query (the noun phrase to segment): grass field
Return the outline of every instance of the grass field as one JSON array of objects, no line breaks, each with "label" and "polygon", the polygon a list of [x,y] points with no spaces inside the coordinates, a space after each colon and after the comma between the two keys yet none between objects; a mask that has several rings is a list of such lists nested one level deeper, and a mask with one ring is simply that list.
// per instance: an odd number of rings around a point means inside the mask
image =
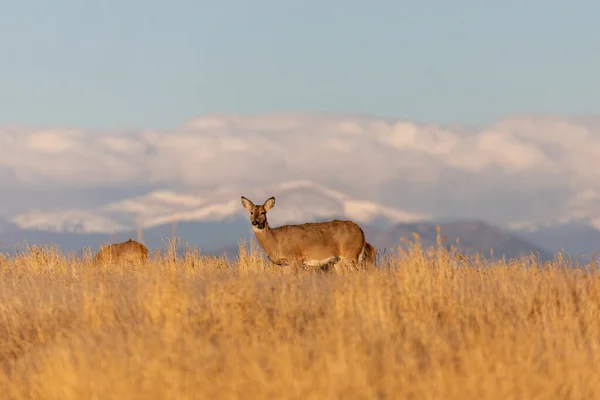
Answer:
[{"label": "grass field", "polygon": [[400,257],[384,259],[377,271],[340,274],[308,272],[286,277],[264,260],[259,252],[241,249],[240,260],[234,264],[225,259],[203,256],[192,249],[176,260],[167,254],[142,266],[119,266],[93,267],[89,260],[71,259],[51,250],[39,249],[0,261],[0,399],[15,399],[405,399],[600,399],[600,277],[596,271],[567,268],[560,259],[541,267],[533,259],[502,263],[470,263],[440,248],[423,250],[416,246]]}]

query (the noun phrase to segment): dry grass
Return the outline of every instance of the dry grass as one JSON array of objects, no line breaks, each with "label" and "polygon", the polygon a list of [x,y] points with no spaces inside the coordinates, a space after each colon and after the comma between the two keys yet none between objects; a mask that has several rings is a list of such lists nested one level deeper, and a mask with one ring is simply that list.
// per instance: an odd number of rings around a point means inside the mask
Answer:
[{"label": "dry grass", "polygon": [[168,255],[142,266],[93,267],[89,260],[69,259],[52,250],[40,249],[0,261],[0,393],[2,399],[254,399],[588,399],[600,397],[600,278],[597,272],[567,269],[560,260],[543,268],[532,261],[469,266],[458,257],[438,249],[423,251],[417,247],[398,259],[385,259],[377,272],[353,272],[339,275],[308,272],[296,277],[283,276],[256,253],[242,253],[238,264],[190,251],[177,260]]}]

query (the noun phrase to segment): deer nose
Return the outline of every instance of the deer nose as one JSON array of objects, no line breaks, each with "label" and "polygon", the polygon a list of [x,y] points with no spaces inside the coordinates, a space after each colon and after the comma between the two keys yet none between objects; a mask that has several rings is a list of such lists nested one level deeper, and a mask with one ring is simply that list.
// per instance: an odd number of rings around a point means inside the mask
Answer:
[{"label": "deer nose", "polygon": [[252,223],[252,225],[256,226],[257,224],[258,226],[258,221],[257,220],[253,220]]}]

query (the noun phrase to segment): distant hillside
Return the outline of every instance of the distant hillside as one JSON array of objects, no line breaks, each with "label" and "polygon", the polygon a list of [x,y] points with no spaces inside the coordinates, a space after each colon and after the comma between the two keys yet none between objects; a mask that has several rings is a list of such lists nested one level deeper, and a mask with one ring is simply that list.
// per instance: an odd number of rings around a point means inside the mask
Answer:
[{"label": "distant hillside", "polygon": [[[470,252],[477,251],[489,256],[492,247],[495,256],[511,258],[529,254],[533,252],[540,255],[544,261],[553,258],[552,252],[513,233],[477,220],[458,220],[460,221],[439,223],[441,229],[441,235],[447,238],[446,244],[455,244],[457,238],[461,239],[459,248]],[[201,252],[217,255],[237,256],[240,240],[245,240],[248,244],[254,237],[247,218],[241,216],[223,221],[186,222],[177,224],[175,235],[183,242],[198,247]],[[15,245],[21,244],[26,239],[29,244],[57,244],[64,253],[79,252],[88,246],[95,252],[102,243],[123,241],[137,236],[136,232],[121,232],[116,235],[89,233],[57,232],[38,230],[22,230],[6,224],[0,231],[1,251],[12,251]],[[381,252],[395,252],[398,246],[405,247],[402,238],[413,240],[413,232],[418,233],[423,246],[428,246],[436,243],[437,228],[438,222],[422,222],[420,223],[401,223],[388,226],[363,224],[367,239]],[[173,227],[170,223],[144,230],[144,243],[151,249],[164,249],[166,241],[171,237]]]},{"label": "distant hillside", "polygon": [[513,258],[528,255],[532,252],[539,255],[542,260],[549,260],[553,258],[553,253],[515,234],[479,220],[461,220],[453,222],[441,223],[430,222],[397,224],[385,230],[381,230],[371,227],[365,229],[369,241],[381,251],[396,251],[397,247],[406,248],[402,238],[413,241],[413,232],[418,234],[421,244],[425,247],[436,244],[437,236],[437,228],[439,224],[441,237],[446,237],[446,245],[456,245],[456,238],[460,239],[458,248],[464,251],[481,253],[488,257],[490,256],[490,249],[493,249],[494,257],[502,257]]},{"label": "distant hillside", "polygon": [[558,252],[563,250],[569,254],[578,256],[582,259],[586,259],[595,253],[600,253],[600,231],[597,229],[584,223],[570,223],[544,227],[540,227],[533,232],[527,231],[513,231],[521,237],[535,244],[540,245],[554,252]]}]

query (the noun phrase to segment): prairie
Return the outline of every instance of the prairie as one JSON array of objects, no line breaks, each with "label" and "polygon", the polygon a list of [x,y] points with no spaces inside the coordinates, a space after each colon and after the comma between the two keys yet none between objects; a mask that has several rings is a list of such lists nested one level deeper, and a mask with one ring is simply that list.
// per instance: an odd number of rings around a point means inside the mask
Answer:
[{"label": "prairie", "polygon": [[307,271],[295,276],[284,275],[267,261],[256,247],[240,246],[239,261],[207,256],[190,247],[178,258],[172,251],[150,257],[148,264],[93,266],[90,255],[83,258],[63,255],[58,249],[37,247],[0,260],[0,391],[2,399],[404,399],[588,399],[600,397],[600,276],[593,265],[573,269],[559,253],[553,262],[541,265],[533,258],[506,261],[468,260],[441,246],[422,250],[417,244],[399,256],[382,258],[376,271],[356,271],[339,274]]}]

